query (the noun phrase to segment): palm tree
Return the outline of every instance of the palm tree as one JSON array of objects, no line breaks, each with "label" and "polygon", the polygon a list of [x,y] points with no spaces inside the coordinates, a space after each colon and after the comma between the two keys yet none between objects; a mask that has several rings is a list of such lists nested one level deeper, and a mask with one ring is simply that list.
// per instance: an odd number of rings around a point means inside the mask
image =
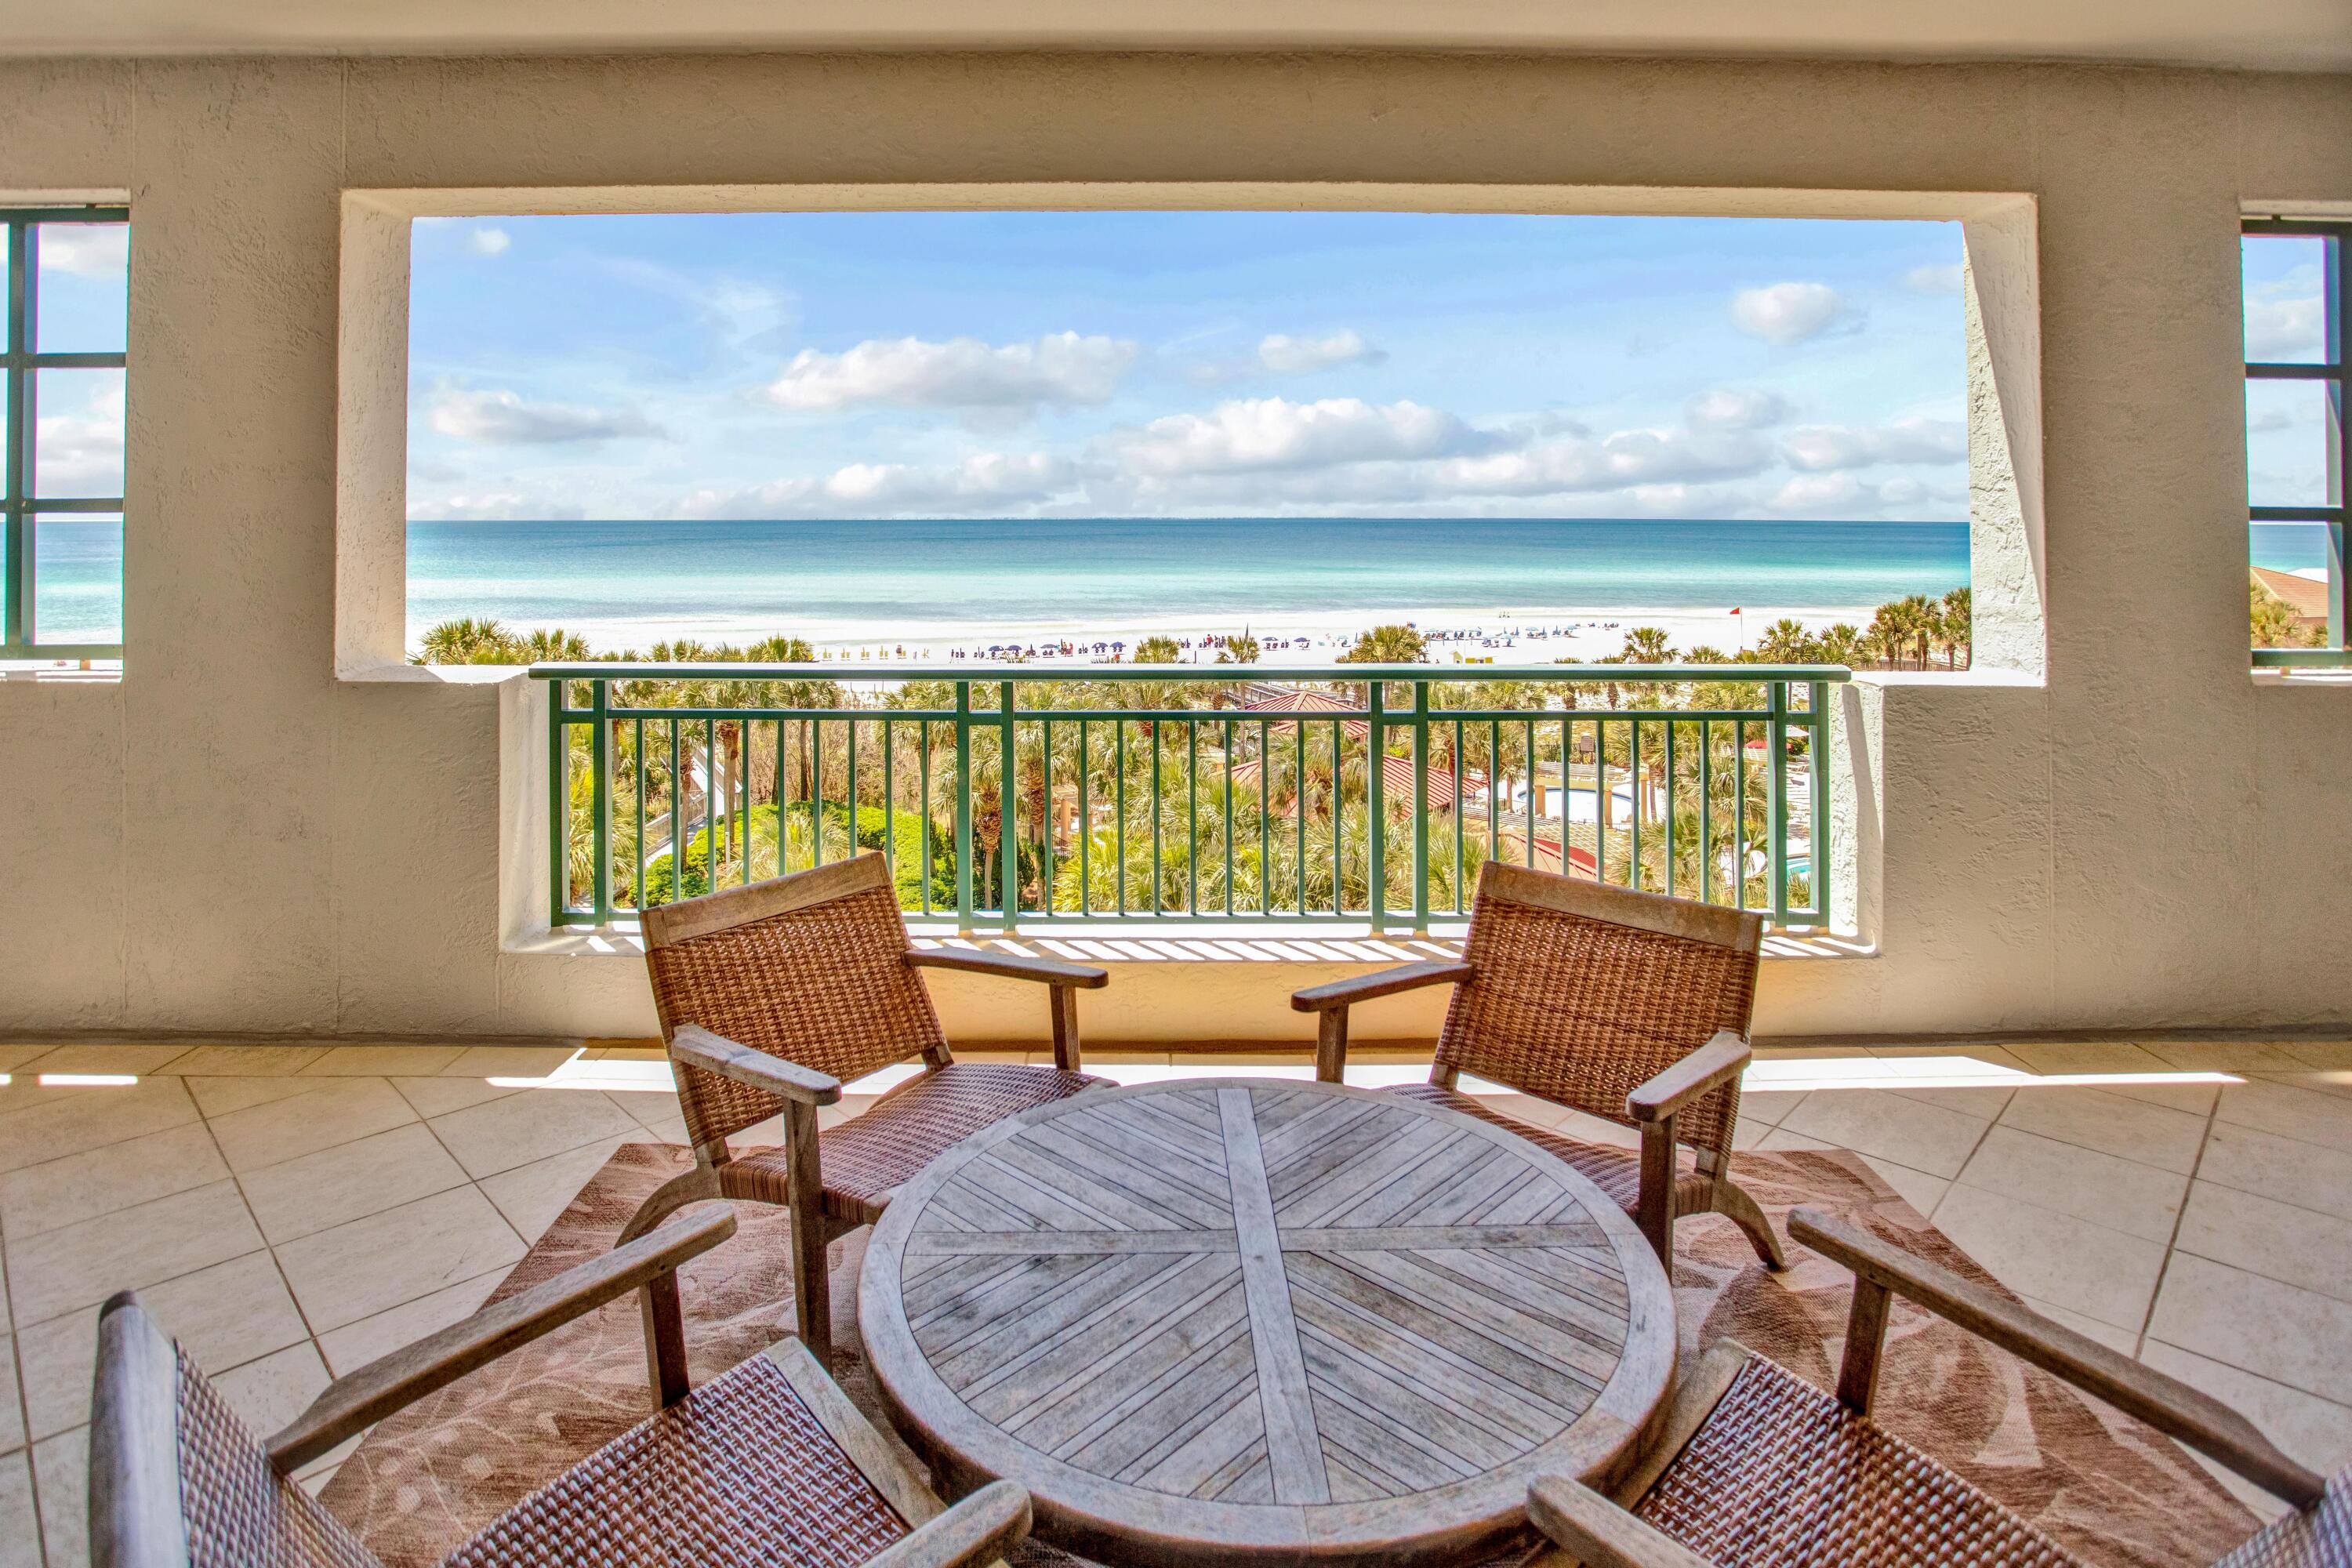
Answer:
[{"label": "palm tree", "polygon": [[1343,663],[1399,664],[1423,662],[1426,657],[1426,644],[1423,637],[1410,626],[1384,624],[1360,634],[1354,647],[1336,661]]},{"label": "palm tree", "polygon": [[1180,661],[1181,651],[1176,642],[1171,637],[1160,634],[1142,638],[1136,647],[1133,663],[1171,664]]},{"label": "palm tree", "polygon": [[528,662],[583,662],[591,658],[585,637],[566,632],[558,627],[534,629],[520,645]]},{"label": "palm tree", "polygon": [[1778,664],[1801,664],[1819,661],[1820,643],[1801,623],[1792,618],[1783,617],[1767,627],[1759,641],[1756,652],[1759,661]]},{"label": "palm tree", "polygon": [[1948,591],[1941,602],[1940,619],[1948,668],[1957,668],[1960,661],[1972,662],[1972,606],[1971,591],[1967,585]]},{"label": "palm tree", "polygon": [[425,634],[414,661],[419,665],[509,664],[525,661],[525,644],[494,619],[463,617],[437,624]]},{"label": "palm tree", "polygon": [[1635,627],[1627,633],[1622,656],[1622,662],[1643,664],[1660,664],[1673,662],[1674,655],[1669,634],[1663,629],[1652,626]]},{"label": "palm tree", "polygon": [[1256,638],[1246,631],[1238,637],[1228,639],[1218,654],[1216,663],[1255,664],[1260,657],[1260,644]]}]

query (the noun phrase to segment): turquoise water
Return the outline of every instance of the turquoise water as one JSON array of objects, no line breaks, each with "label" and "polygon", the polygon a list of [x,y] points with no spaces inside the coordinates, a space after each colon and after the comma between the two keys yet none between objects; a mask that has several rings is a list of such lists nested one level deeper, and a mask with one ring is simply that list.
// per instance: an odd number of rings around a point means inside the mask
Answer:
[{"label": "turquoise water", "polygon": [[[678,634],[741,638],[774,631],[849,638],[868,626],[1011,629],[1051,626],[1124,627],[1154,621],[1273,621],[1347,612],[1721,610],[1734,605],[1863,611],[1908,593],[1939,594],[1968,582],[1966,524],[1533,520],[1287,519],[1190,521],[415,523],[409,528],[411,635],[450,616],[485,614],[519,626],[564,625],[604,648]],[[119,637],[122,552],[116,526],[44,523],[37,565],[38,621],[44,641],[110,641]],[[2315,524],[2257,524],[2251,529],[2254,563],[2286,571],[2325,564],[2325,530]]]},{"label": "turquoise water", "polygon": [[872,628],[934,628],[940,635],[1036,627],[1121,628],[1177,622],[1273,624],[1354,613],[1727,609],[1734,605],[1867,608],[1910,593],[1941,594],[1969,581],[1965,523],[1832,523],[1547,520],[1235,519],[971,521],[415,523],[410,527],[410,633],[459,614],[583,631],[599,647],[695,630],[733,637],[775,631],[837,639]]}]

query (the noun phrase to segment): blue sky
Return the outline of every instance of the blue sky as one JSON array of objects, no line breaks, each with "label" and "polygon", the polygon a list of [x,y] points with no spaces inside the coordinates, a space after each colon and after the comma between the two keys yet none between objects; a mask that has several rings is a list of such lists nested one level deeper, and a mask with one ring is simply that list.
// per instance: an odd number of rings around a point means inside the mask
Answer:
[{"label": "blue sky", "polygon": [[826,213],[430,220],[415,228],[409,500],[414,519],[1380,514],[1957,519],[1967,512],[1958,225],[1353,213]]},{"label": "blue sky", "polygon": [[[2291,381],[2247,383],[2249,499],[2252,505],[2305,506],[2332,503],[2326,455],[2332,424],[2323,383]],[[2242,240],[2247,359],[2252,362],[2323,363],[2324,303],[2321,284],[2324,241],[2308,237],[2248,236]]]}]

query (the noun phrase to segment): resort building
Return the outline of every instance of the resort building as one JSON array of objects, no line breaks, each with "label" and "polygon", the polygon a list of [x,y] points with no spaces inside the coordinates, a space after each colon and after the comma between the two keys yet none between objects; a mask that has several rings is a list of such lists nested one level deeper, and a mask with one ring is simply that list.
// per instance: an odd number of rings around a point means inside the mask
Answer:
[{"label": "resort building", "polygon": [[[1842,5],[1009,4],[271,6],[250,0],[18,0],[0,13],[0,236],[7,244],[0,608],[0,1566],[260,1560],[204,1535],[215,1439],[281,1535],[328,1531],[340,1562],[436,1563],[551,1480],[629,1474],[628,1430],[691,1382],[787,1411],[729,1454],[739,1523],[822,1539],[813,1561],[1050,1563],[1304,1560],[1532,1562],[1636,1471],[1633,1435],[1741,1342],[1741,1397],[1835,1397],[2084,1563],[2200,1563],[2301,1512],[2352,1461],[2352,617],[2347,607],[2344,380],[2352,283],[2352,10],[2342,0]],[[1752,443],[1791,467],[1790,517],[1837,518],[1847,476],[1936,447],[1967,537],[1966,592],[1776,662],[1755,609],[1719,616],[1724,667],[1646,659],[1633,623],[1519,637],[1468,618],[1459,637],[1259,616],[1258,673],[1227,663],[1244,617],[1160,662],[1132,625],[911,636],[894,624],[812,649],[788,614],[740,659],[597,659],[527,622],[426,664],[411,621],[413,521],[435,421],[608,484],[597,447],[677,422],[412,378],[425,246],[496,262],[511,222],[580,215],[1133,212],[1905,221],[1956,226],[1958,264],[1917,281],[1953,312],[1966,416],[1831,437],[1717,420],[1588,443],[1626,517],[1672,518]],[[804,413],[865,371],[847,344],[794,337],[803,301],[635,271],[763,370],[738,407]],[[1039,327],[942,427],[966,445],[1100,409],[1083,336]],[[452,1376],[521,1335],[456,1331],[494,1300],[544,1337],[394,1410],[341,1378],[420,1340]],[[1136,365],[1239,405],[1373,347],[1331,336],[1232,366]],[[1378,438],[1483,481],[1526,451],[1399,395]],[[648,1561],[598,1536],[625,1509],[596,1493],[536,1557],[531,1514],[467,1562]],[[1757,353],[1863,327],[1759,259]],[[1307,491],[1286,447],[1197,470],[1252,514]],[[1207,416],[1107,434],[1085,456],[1161,480]],[[971,1234],[1079,1293],[983,1308]],[[968,1380],[925,1318],[924,1282],[975,1325]],[[2317,567],[2250,558],[2249,526],[2306,529]],[[2293,241],[2302,292],[2250,282],[2249,246]],[[910,478],[851,453],[838,517]],[[762,947],[740,927],[824,906],[839,924]],[[549,1307],[566,1264],[604,1268],[602,1306]],[[925,496],[1013,485],[994,447]],[[69,631],[91,560],[118,620]],[[859,406],[922,407],[930,363]],[[645,1491],[648,1531],[688,1542],[673,1497]],[[1253,1391],[1213,1410],[1193,1354]],[[2012,1351],[2051,1323],[2067,1346],[2022,1373]],[[1612,926],[1621,945],[1574,947],[1546,921]],[[919,562],[874,549],[877,603]],[[1079,366],[1053,391],[1019,379],[1063,351]],[[1717,468],[1641,468],[1698,440]],[[2273,441],[2310,474],[2265,491]],[[655,1418],[716,1424],[725,1394]],[[1501,479],[1466,516],[1517,515]],[[1495,310],[1549,309],[1539,277]],[[1301,1152],[1318,1114],[1356,1130]]]}]

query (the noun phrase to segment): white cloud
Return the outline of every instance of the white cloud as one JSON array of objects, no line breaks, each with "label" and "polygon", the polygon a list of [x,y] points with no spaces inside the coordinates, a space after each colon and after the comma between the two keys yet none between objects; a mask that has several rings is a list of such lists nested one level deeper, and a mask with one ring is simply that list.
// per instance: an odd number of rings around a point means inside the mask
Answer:
[{"label": "white cloud", "polygon": [[663,431],[635,409],[597,407],[528,401],[511,390],[473,390],[445,386],[435,395],[427,416],[432,430],[465,441],[493,445],[534,445],[594,441],[616,437],[658,436]]},{"label": "white cloud", "polygon": [[2315,353],[2321,346],[2325,320],[2323,300],[2317,293],[2277,298],[2249,297],[2244,305],[2246,356],[2252,361],[2282,361]]},{"label": "white cloud", "polygon": [[1792,281],[1741,290],[1734,299],[1731,309],[1732,322],[1742,331],[1772,343],[1790,344],[1814,337],[1834,324],[1845,307],[1839,291],[1822,283]]},{"label": "white cloud", "polygon": [[865,405],[1031,411],[1041,405],[1098,405],[1108,401],[1139,354],[1135,342],[1063,331],[1028,342],[992,345],[968,336],[938,342],[917,339],[869,340],[838,354],[803,349],[764,395],[787,408],[829,410]]},{"label": "white cloud", "polygon": [[1774,393],[1754,389],[1718,387],[1700,392],[1687,403],[1685,417],[1692,426],[1725,429],[1754,429],[1776,425],[1786,418],[1790,411],[1787,402]]},{"label": "white cloud", "polygon": [[1267,372],[1277,374],[1308,374],[1352,363],[1375,363],[1386,359],[1386,353],[1370,344],[1354,329],[1343,329],[1320,338],[1307,338],[1271,333],[1260,342],[1256,353],[1257,362]]},{"label": "white cloud", "polygon": [[38,239],[40,270],[53,269],[80,276],[117,279],[126,271],[129,227],[125,223],[106,224],[48,224],[41,226]]},{"label": "white cloud", "polygon": [[583,517],[583,509],[574,504],[551,501],[516,489],[477,493],[454,493],[446,496],[413,500],[407,509],[410,521],[558,521]]},{"label": "white cloud", "polygon": [[688,518],[758,518],[927,516],[999,512],[1013,507],[1035,504],[1070,488],[1078,471],[1069,460],[1044,453],[991,453],[940,467],[893,464],[853,464],[821,478],[790,478],[737,489],[703,489],[688,494],[673,508],[675,515]]},{"label": "white cloud", "polygon": [[1905,272],[1901,280],[1906,288],[1923,294],[1958,294],[1963,287],[1963,265],[1957,263],[1919,265]]},{"label": "white cloud", "polygon": [[480,256],[494,257],[505,254],[511,247],[511,237],[507,231],[494,226],[484,226],[473,229],[467,235],[465,242],[468,249]]},{"label": "white cloud", "polygon": [[1406,401],[1379,406],[1353,397],[1306,403],[1271,397],[1224,402],[1206,415],[1170,415],[1113,438],[1114,450],[1133,474],[1160,477],[1299,468],[1341,464],[1431,458],[1492,447],[1497,437],[1475,431],[1451,414]]},{"label": "white cloud", "polygon": [[124,484],[125,392],[119,371],[76,413],[41,415],[36,422],[34,452],[40,491],[53,495],[109,495],[121,493]]},{"label": "white cloud", "polygon": [[1968,434],[1964,422],[1912,416],[1877,426],[1810,426],[1790,432],[1782,452],[1791,468],[1816,473],[1850,469],[1882,464],[1962,462],[1968,458]]},{"label": "white cloud", "polygon": [[2268,433],[2284,430],[2292,427],[2296,422],[2292,412],[2285,407],[2271,405],[2250,411],[2247,423],[2248,434]]},{"label": "white cloud", "polygon": [[1440,466],[1437,477],[1447,489],[1461,493],[1526,496],[1597,491],[1755,475],[1770,465],[1773,454],[1764,440],[1746,432],[1638,429],[1617,432],[1598,441],[1577,436],[1538,443],[1521,451],[1461,459]]}]

